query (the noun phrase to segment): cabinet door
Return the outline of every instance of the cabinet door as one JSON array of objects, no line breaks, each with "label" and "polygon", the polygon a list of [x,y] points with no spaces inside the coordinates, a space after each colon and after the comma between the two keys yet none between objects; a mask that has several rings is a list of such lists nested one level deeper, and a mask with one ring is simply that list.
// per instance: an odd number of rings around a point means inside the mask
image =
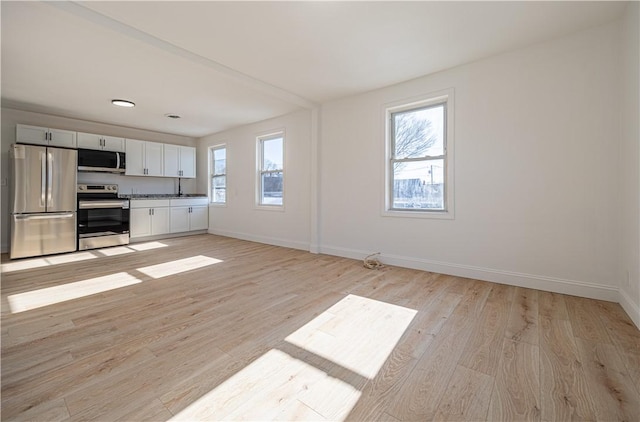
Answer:
[{"label": "cabinet door", "polygon": [[131,208],[130,211],[130,236],[131,238],[147,236],[151,236],[151,221],[150,208]]},{"label": "cabinet door", "polygon": [[93,134],[79,132],[77,135],[77,142],[78,148],[85,149],[100,150],[102,149],[101,140],[101,136]]},{"label": "cabinet door", "polygon": [[55,129],[49,129],[50,138],[49,145],[55,147],[77,148],[77,144],[76,137],[77,133],[72,131],[61,130]]},{"label": "cabinet door", "polygon": [[169,207],[162,207],[160,208],[153,208],[151,218],[151,234],[154,235],[165,234],[170,232],[170,224]]},{"label": "cabinet door", "polygon": [[180,152],[180,147],[177,145],[167,144],[163,144],[164,152],[164,176],[171,177],[179,177],[180,164],[180,160],[179,156]]},{"label": "cabinet door", "polygon": [[131,139],[126,139],[126,164],[125,175],[133,175],[140,176],[145,174],[145,142]]},{"label": "cabinet door", "polygon": [[16,142],[20,143],[35,144],[44,145],[48,145],[48,129],[40,127],[24,125],[16,125]]},{"label": "cabinet door", "polygon": [[145,142],[145,162],[148,176],[163,176],[163,144],[154,142]]},{"label": "cabinet door", "polygon": [[189,218],[190,216],[189,211],[189,207],[170,207],[170,218],[171,222],[170,225],[171,233],[185,232],[189,231]]},{"label": "cabinet door", "polygon": [[108,136],[102,136],[103,142],[103,149],[107,151],[121,152],[125,152],[125,139],[116,137]]},{"label": "cabinet door", "polygon": [[208,230],[208,206],[191,206],[190,221],[190,230]]},{"label": "cabinet door", "polygon": [[182,146],[180,148],[180,163],[181,177],[190,178],[196,178],[196,149],[192,147]]}]

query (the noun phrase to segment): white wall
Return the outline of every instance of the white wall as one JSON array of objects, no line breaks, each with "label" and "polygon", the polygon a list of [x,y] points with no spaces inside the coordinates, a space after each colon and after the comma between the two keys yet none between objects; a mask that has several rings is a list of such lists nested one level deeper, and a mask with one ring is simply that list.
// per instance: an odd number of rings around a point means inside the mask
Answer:
[{"label": "white wall", "polygon": [[[198,163],[198,191],[207,191],[208,187],[207,167],[208,163],[208,147],[224,143],[227,149],[227,206],[210,206],[209,232],[222,235],[307,250],[310,242],[310,185],[311,111],[302,111],[198,139],[197,149]],[[256,136],[279,130],[285,130],[284,205],[284,212],[256,208]]]},{"label": "white wall", "polygon": [[621,202],[619,219],[621,223],[620,265],[621,275],[620,289],[621,293],[621,304],[640,328],[640,131],[639,124],[640,108],[639,104],[640,88],[640,4],[636,2],[631,2],[628,7],[623,20],[622,45],[622,90],[621,94],[622,104],[622,136],[620,160],[621,175],[620,182]]},{"label": "white wall", "polygon": [[[1,113],[1,149],[0,180],[7,181],[6,185],[0,186],[1,228],[0,238],[2,252],[8,251],[9,203],[8,198],[10,185],[8,159],[9,146],[15,142],[16,124],[26,124],[61,129],[152,141],[182,145],[195,146],[195,139],[191,138],[103,124],[43,114],[2,108]],[[177,192],[177,179],[169,178],[141,177],[127,176],[104,173],[85,173],[81,172],[78,176],[79,183],[111,183],[118,184],[121,193],[132,193],[132,189],[137,193],[172,193]],[[195,180],[183,180],[183,192],[188,193],[196,193],[195,188],[196,184]]]},{"label": "white wall", "polygon": [[[619,88],[619,22],[559,39],[357,96],[322,105],[320,177],[320,235],[322,252],[357,258],[380,251],[383,262],[445,273],[618,301],[618,202]],[[381,217],[384,187],[384,163],[383,104],[450,88],[455,89],[455,220],[445,220]]]}]

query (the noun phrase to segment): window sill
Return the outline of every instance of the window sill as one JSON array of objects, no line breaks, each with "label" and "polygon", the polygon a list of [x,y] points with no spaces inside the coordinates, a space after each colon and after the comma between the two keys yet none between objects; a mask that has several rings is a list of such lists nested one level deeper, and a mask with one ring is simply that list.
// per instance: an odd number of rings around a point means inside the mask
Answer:
[{"label": "window sill", "polygon": [[285,209],[284,205],[255,205],[255,209],[261,211],[268,211],[283,212],[286,210]]},{"label": "window sill", "polygon": [[410,218],[429,219],[452,220],[454,219],[454,213],[451,211],[414,211],[392,210],[385,210],[381,213],[383,217]]}]

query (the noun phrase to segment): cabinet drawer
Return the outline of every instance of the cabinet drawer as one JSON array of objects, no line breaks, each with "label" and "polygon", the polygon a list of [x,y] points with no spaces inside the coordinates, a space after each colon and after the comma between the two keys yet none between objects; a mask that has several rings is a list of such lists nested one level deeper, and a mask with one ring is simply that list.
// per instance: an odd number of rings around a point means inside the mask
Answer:
[{"label": "cabinet drawer", "polygon": [[187,198],[171,199],[171,205],[172,207],[179,206],[192,206],[207,205],[208,203],[208,198],[206,197],[198,197],[196,198]]},{"label": "cabinet drawer", "polygon": [[149,208],[166,207],[170,207],[170,200],[166,199],[161,200],[159,199],[130,199],[130,208]]}]

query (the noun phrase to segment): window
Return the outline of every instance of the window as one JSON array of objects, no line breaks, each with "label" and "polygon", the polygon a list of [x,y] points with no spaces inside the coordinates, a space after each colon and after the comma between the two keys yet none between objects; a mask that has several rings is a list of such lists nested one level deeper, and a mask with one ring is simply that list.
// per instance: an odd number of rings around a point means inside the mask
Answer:
[{"label": "window", "polygon": [[452,93],[386,109],[387,123],[387,180],[385,210],[387,215],[397,215],[432,216],[452,218],[453,195],[452,147],[451,113]]},{"label": "window", "polygon": [[216,204],[226,204],[226,155],[226,146],[222,145],[220,146],[210,147],[210,167],[211,183],[210,202]]},{"label": "window", "polygon": [[281,131],[280,133],[271,134],[258,137],[257,141],[258,151],[258,174],[257,191],[258,205],[265,206],[283,206],[283,174],[284,152],[284,135]]}]

